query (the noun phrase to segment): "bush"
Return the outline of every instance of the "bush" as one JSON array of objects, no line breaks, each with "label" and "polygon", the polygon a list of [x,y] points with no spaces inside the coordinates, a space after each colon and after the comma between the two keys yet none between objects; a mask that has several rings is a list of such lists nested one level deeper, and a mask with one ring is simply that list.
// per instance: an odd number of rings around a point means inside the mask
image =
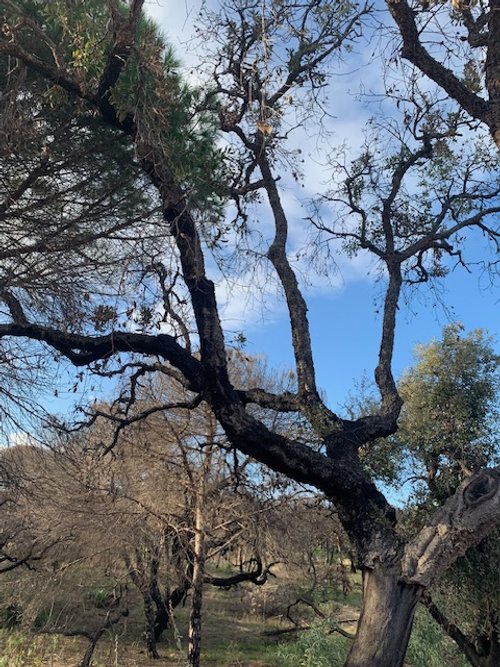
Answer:
[{"label": "bush", "polygon": [[454,643],[447,637],[425,609],[419,608],[417,612],[408,648],[406,659],[407,666],[422,667],[456,667],[467,667],[468,663]]},{"label": "bush", "polygon": [[113,588],[100,587],[96,587],[87,592],[86,595],[87,600],[95,607],[99,609],[108,609],[114,605],[116,601],[116,598],[114,594]]},{"label": "bush", "polygon": [[346,659],[350,646],[349,640],[337,634],[329,633],[329,626],[327,621],[313,625],[311,629],[301,633],[295,642],[280,645],[277,650],[284,667],[341,667]]},{"label": "bush", "polygon": [[7,604],[7,606],[0,608],[0,628],[7,629],[11,629],[16,627],[21,624],[23,615],[23,611],[20,606],[14,603]]},{"label": "bush", "polygon": [[51,614],[50,610],[46,609],[47,608],[42,608],[37,612],[35,617],[33,621],[33,630],[39,630],[45,627],[50,618]]}]

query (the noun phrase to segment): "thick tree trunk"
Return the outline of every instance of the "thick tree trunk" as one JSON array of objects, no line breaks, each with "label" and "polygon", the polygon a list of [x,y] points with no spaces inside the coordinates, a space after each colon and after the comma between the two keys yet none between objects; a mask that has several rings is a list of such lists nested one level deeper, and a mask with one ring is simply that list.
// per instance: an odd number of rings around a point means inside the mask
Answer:
[{"label": "thick tree trunk", "polygon": [[344,667],[402,667],[411,631],[415,610],[422,590],[417,586],[400,583],[398,567],[391,570],[379,565],[372,570],[365,570],[363,580],[364,594],[363,609],[359,620],[357,634]]}]

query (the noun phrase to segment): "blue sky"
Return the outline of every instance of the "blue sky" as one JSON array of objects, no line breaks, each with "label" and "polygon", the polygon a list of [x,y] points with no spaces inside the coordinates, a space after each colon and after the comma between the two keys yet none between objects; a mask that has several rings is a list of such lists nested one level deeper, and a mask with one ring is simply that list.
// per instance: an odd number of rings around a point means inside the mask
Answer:
[{"label": "blue sky", "polygon": [[[349,392],[356,390],[356,382],[361,381],[364,375],[372,379],[377,356],[381,322],[374,303],[379,288],[368,281],[353,281],[329,295],[316,296],[308,299],[312,340],[319,386],[325,391],[330,406],[335,409],[343,405]],[[411,307],[402,306],[399,314],[394,362],[394,371],[397,377],[412,363],[412,351],[417,343],[424,343],[440,336],[443,327],[452,320],[461,322],[466,329],[483,328],[496,336],[500,330],[500,311],[497,293],[493,290],[481,288],[477,275],[457,274],[449,277],[445,283],[448,312],[433,303],[434,297],[428,293],[414,298]],[[281,316],[274,321],[253,327],[248,333],[247,350],[252,353],[265,353],[274,365],[286,367],[293,361],[289,330],[285,316]]]},{"label": "blue sky", "polygon": [[[312,277],[312,287],[305,290],[308,307],[318,384],[325,394],[329,405],[339,411],[364,376],[371,380],[376,363],[381,324],[379,315],[381,287],[367,272],[371,264],[363,256],[351,261],[342,256],[338,261],[340,272],[333,276],[330,284],[317,276]],[[433,294],[425,286],[414,295],[409,305],[401,304],[398,321],[394,362],[394,371],[397,378],[412,362],[412,351],[417,343],[424,343],[440,336],[443,327],[451,321],[459,321],[469,330],[477,327],[486,329],[496,337],[500,331],[500,312],[498,290],[491,289],[486,278],[457,269],[442,284],[441,298],[446,304],[446,310],[437,304]],[[249,274],[242,279],[240,288],[232,289],[211,264],[209,268],[210,277],[215,280],[222,305],[221,313],[229,342],[234,332],[243,331],[247,340],[245,348],[249,354],[265,354],[271,367],[284,370],[293,364],[290,329],[283,301],[264,274],[256,276],[260,281],[259,289],[253,290],[255,276]],[[291,253],[304,242],[303,230],[306,211],[303,205],[308,196],[312,196],[317,185],[325,182],[329,176],[315,155],[317,144],[302,133],[298,140],[309,160],[304,179],[304,188],[297,188],[293,182],[284,183],[283,198],[291,223],[290,247]],[[187,51],[182,44],[192,35],[192,23],[201,4],[200,0],[177,2],[170,0],[151,0],[146,7],[161,25],[189,70],[195,60],[195,54]],[[369,112],[344,92],[348,89],[355,92],[359,87],[358,71],[342,78],[342,87],[336,79],[336,94],[332,96],[332,105],[336,118],[332,119],[332,126],[339,140],[346,139],[353,147],[359,144],[363,127]],[[58,398],[48,395],[46,403],[50,410],[65,412],[74,401],[87,401],[99,393],[98,380],[88,379],[75,394],[64,389],[72,386],[73,368],[66,373],[63,365],[58,376],[62,386]],[[471,256],[480,257],[482,249],[477,238],[471,250]],[[262,224],[270,232],[269,213]],[[356,54],[357,64],[364,59],[361,52]],[[359,72],[370,79],[374,72]]]},{"label": "blue sky", "polygon": [[[381,287],[366,275],[370,263],[359,257],[353,264],[343,257],[340,261],[340,275],[333,278],[332,285],[316,284],[306,293],[319,386],[325,391],[330,406],[335,409],[345,403],[348,394],[365,375],[372,378],[381,326],[378,310]],[[401,304],[398,323],[394,367],[396,377],[412,363],[412,351],[415,345],[439,337],[443,327],[451,321],[461,321],[467,330],[478,327],[488,329],[494,336],[500,331],[500,311],[497,292],[489,287],[487,279],[456,269],[442,284],[441,296],[447,307],[443,309],[426,286],[414,296],[408,306]],[[267,283],[266,277],[261,275],[260,280],[265,292],[263,296],[254,295],[246,288],[230,289],[213,269],[212,276],[218,283],[218,294],[223,305],[221,312],[227,332],[243,330],[247,339],[246,349],[250,354],[266,354],[271,365],[286,368],[293,360],[287,316],[282,301]],[[364,59],[373,68],[372,47],[361,44],[355,55],[356,67],[347,65],[345,76],[336,80],[332,103],[332,127],[337,138],[355,147],[360,143],[364,124],[370,112],[345,91],[359,91],[361,79],[366,89],[376,84],[375,69],[364,70],[357,67]],[[148,11],[160,24],[186,66],[187,72],[196,60],[196,54],[184,46],[191,36],[201,0],[174,2],[170,0],[151,0],[147,5]],[[298,140],[312,159],[307,163],[303,189],[294,191],[292,185],[285,183],[284,199],[291,225],[290,249],[298,248],[305,213],[301,199],[313,194],[314,188],[328,177],[314,153],[318,145],[303,134]],[[478,256],[482,251],[478,244],[472,254]],[[247,283],[255,279],[249,274]]]}]

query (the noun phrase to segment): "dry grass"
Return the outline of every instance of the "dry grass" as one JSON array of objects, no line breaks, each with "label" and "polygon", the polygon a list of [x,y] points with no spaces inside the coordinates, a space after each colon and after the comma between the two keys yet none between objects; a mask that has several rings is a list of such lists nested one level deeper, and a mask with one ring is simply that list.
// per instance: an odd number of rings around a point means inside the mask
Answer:
[{"label": "dry grass", "polygon": [[[274,640],[262,637],[262,631],[276,625],[274,621],[248,615],[243,616],[239,590],[223,591],[207,589],[205,596],[205,606],[203,636],[203,665],[209,667],[275,667],[276,662],[268,661],[265,654],[273,649]],[[0,631],[0,667],[79,667],[87,645],[87,640],[81,637],[69,638],[58,635],[38,635],[20,631]],[[141,638],[142,618],[139,609],[131,615],[124,627],[119,628],[116,635],[107,634],[99,643],[94,655],[94,667],[158,667],[159,661],[148,658]],[[186,633],[188,610],[182,608],[176,616],[182,650],[177,647],[172,633],[158,645],[162,665],[170,667],[186,667]]]}]

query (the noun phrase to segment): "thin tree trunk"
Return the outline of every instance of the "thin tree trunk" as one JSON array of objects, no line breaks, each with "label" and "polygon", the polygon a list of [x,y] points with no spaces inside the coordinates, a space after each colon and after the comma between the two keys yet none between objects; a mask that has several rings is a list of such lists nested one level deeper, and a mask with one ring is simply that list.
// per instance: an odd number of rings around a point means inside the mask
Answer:
[{"label": "thin tree trunk", "polygon": [[145,617],[146,623],[145,636],[147,652],[149,657],[155,659],[159,659],[159,656],[156,645],[155,630],[155,624],[156,616],[154,608],[154,602],[149,590],[144,593],[143,598]]},{"label": "thin tree trunk", "polygon": [[105,632],[106,627],[102,627],[89,637],[89,643],[88,645],[81,663],[80,662],[80,667],[91,667],[93,655],[99,640]]},{"label": "thin tree trunk", "polygon": [[416,608],[420,595],[421,589],[414,585],[407,585],[399,582],[399,572],[396,568],[392,570],[378,566],[372,570],[365,571],[363,580],[364,594],[363,609],[359,620],[357,634],[344,667],[399,667],[403,666]]},{"label": "thin tree trunk", "polygon": [[92,634],[74,632],[73,634],[82,634],[89,639],[89,643],[79,667],[91,667],[93,655],[97,645],[103,634],[109,629],[119,622],[123,617],[128,615],[128,610],[123,610],[118,616],[112,617],[109,611],[104,621],[104,624]]},{"label": "thin tree trunk", "polygon": [[202,485],[200,491],[196,494],[194,551],[192,599],[189,630],[189,638],[188,661],[189,667],[200,667],[201,647],[202,609],[203,583],[204,579],[205,557],[205,531],[203,511],[204,494]]}]

